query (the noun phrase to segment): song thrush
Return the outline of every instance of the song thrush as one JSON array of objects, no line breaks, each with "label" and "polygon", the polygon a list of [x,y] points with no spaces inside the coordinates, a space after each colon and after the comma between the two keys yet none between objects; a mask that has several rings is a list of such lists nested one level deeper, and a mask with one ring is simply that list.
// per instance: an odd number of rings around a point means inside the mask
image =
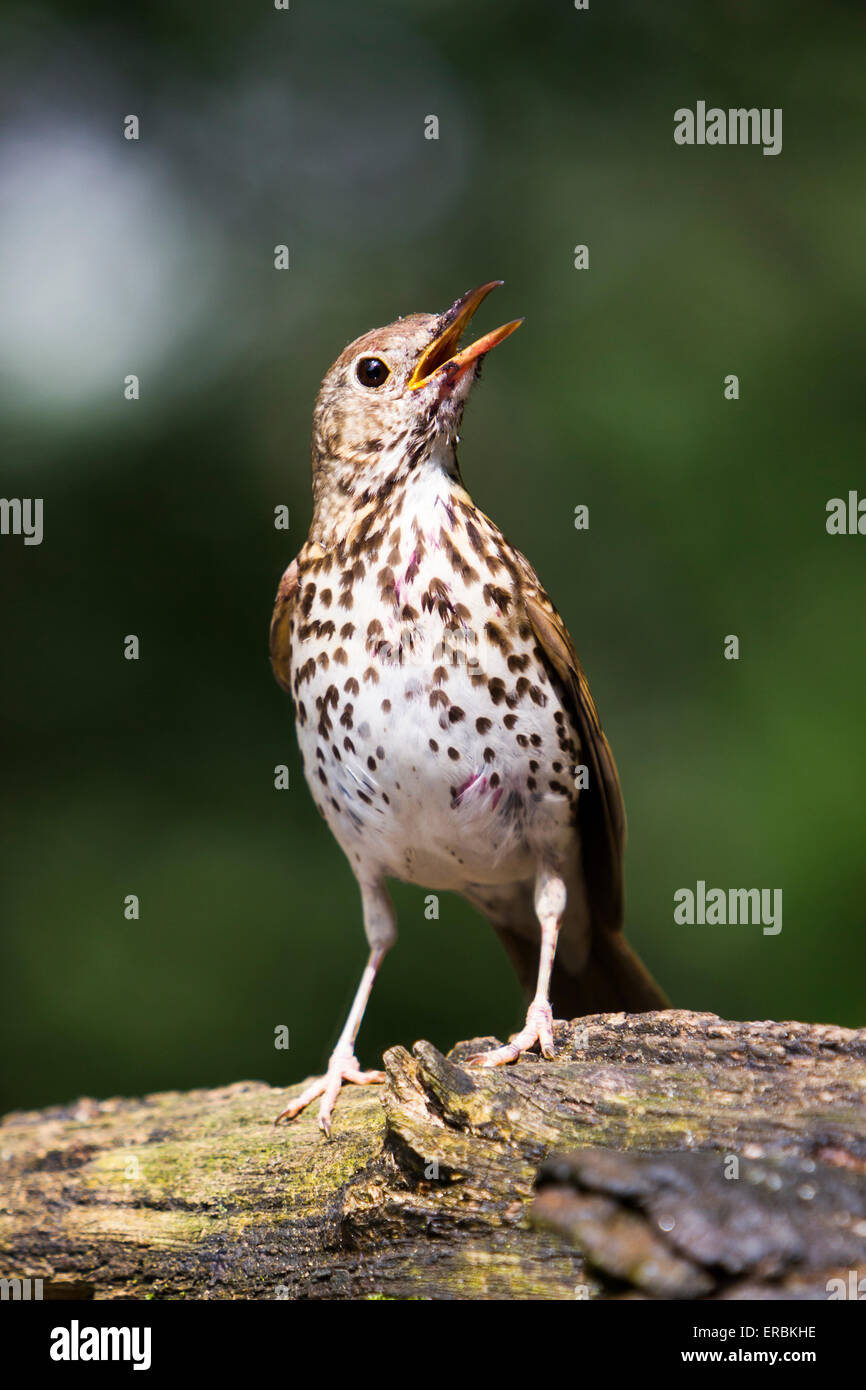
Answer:
[{"label": "song thrush", "polygon": [[666,999],[622,937],[624,812],[616,768],[569,634],[528,561],[476,506],[462,484],[456,449],[463,408],[485,354],[523,322],[511,321],[460,350],[460,335],[496,280],[467,293],[442,315],[414,314],[367,333],[345,349],[325,377],[315,406],[312,446],[314,513],[308,540],[281,580],[271,626],[271,659],[278,682],[293,695],[302,762],[316,804],[348,858],[359,884],[370,957],[326,1075],[312,1083],[277,1119],[292,1118],[318,1096],[325,1133],[341,1083],[383,1080],[383,1073],[361,1071],[353,1047],[377,971],[396,937],[396,919],[385,881],[390,877],[463,895],[489,917],[531,998],[524,1027],[508,1043],[472,1060],[486,1067],[513,1061],[537,1042],[545,1057],[553,1056],[552,1018],[596,1011],[663,1007]]}]

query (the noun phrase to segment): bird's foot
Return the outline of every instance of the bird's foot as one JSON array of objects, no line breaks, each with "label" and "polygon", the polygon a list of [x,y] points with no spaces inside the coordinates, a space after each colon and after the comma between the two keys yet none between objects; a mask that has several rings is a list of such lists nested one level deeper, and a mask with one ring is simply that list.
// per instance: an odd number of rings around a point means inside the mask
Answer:
[{"label": "bird's foot", "polygon": [[292,1120],[317,1098],[321,1097],[319,1109],[319,1124],[326,1136],[330,1137],[330,1121],[336,1099],[344,1082],[361,1085],[385,1082],[385,1072],[377,1070],[362,1071],[351,1049],[343,1050],[338,1048],[331,1056],[326,1074],[316,1079],[278,1115],[274,1123],[278,1124],[283,1119]]},{"label": "bird's foot", "polygon": [[537,1042],[544,1057],[551,1060],[555,1057],[552,1010],[547,1002],[533,1001],[528,1010],[525,1025],[520,1031],[512,1036],[507,1044],[468,1058],[467,1066],[490,1067],[508,1064],[518,1060],[521,1054],[529,1050]]}]

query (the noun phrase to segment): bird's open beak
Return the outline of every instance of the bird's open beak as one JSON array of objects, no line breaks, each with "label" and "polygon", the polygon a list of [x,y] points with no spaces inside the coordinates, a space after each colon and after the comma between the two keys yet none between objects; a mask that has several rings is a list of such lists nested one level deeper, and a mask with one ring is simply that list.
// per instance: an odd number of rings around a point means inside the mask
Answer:
[{"label": "bird's open beak", "polygon": [[409,389],[417,389],[425,385],[438,373],[442,373],[443,382],[452,383],[471,365],[508,336],[522,323],[523,319],[514,320],[493,330],[461,350],[457,350],[460,337],[479,306],[491,290],[505,283],[497,280],[489,282],[464,294],[441,318],[441,329],[437,336],[421,355],[407,384]]}]

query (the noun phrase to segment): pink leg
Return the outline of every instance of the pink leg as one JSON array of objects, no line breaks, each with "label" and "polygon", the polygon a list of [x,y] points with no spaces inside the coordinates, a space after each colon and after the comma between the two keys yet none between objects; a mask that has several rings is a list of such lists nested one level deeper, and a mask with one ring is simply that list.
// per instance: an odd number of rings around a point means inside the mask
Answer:
[{"label": "pink leg", "polygon": [[535,909],[540,925],[541,939],[538,975],[536,993],[528,1009],[524,1027],[503,1046],[471,1057],[467,1064],[482,1067],[491,1067],[514,1062],[537,1042],[544,1057],[552,1060],[555,1055],[552,1025],[553,1021],[549,998],[550,983],[560,923],[566,904],[566,887],[561,877],[543,865],[538,871],[535,888]]},{"label": "pink leg", "polygon": [[330,1138],[330,1121],[332,1112],[343,1081],[359,1085],[385,1082],[385,1073],[381,1071],[362,1071],[354,1055],[355,1041],[376,976],[387,948],[380,947],[372,949],[342,1033],[331,1056],[326,1074],[314,1081],[278,1115],[275,1124],[283,1119],[292,1120],[312,1102],[320,1096],[319,1123],[326,1135]]}]

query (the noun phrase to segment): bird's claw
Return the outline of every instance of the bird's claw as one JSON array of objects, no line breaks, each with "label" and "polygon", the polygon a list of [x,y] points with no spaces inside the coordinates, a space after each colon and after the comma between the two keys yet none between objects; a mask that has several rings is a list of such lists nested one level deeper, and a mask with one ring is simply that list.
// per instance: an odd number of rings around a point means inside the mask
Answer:
[{"label": "bird's claw", "polygon": [[382,1070],[362,1071],[353,1052],[343,1053],[338,1051],[332,1055],[326,1074],[316,1079],[275,1118],[274,1125],[285,1119],[291,1121],[317,1098],[322,1097],[319,1109],[319,1125],[329,1139],[331,1134],[330,1121],[336,1099],[344,1082],[359,1085],[383,1083],[387,1078]]},{"label": "bird's claw", "polygon": [[491,1067],[509,1064],[516,1061],[537,1042],[544,1057],[551,1061],[555,1056],[552,1009],[549,1004],[534,1001],[529,1007],[524,1027],[510,1038],[508,1043],[494,1049],[474,1055],[468,1059],[466,1066]]}]

